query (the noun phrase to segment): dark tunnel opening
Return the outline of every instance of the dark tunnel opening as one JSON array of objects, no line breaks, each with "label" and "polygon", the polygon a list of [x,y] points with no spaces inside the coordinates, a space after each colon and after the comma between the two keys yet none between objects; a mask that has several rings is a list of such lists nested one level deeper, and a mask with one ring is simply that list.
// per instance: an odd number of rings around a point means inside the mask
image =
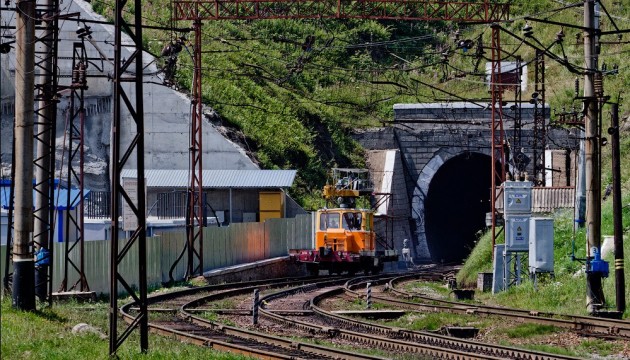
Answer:
[{"label": "dark tunnel opening", "polygon": [[491,156],[475,153],[469,153],[453,157],[441,166],[431,180],[425,203],[425,228],[428,247],[434,261],[448,263],[460,263],[464,261],[473,249],[481,231],[485,229],[485,216],[490,210],[491,168]]}]

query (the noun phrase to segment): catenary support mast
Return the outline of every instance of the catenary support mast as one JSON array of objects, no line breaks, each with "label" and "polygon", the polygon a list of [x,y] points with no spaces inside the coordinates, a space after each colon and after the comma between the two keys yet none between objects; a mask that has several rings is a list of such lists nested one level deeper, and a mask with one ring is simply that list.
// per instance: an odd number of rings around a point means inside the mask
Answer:
[{"label": "catenary support mast", "polygon": [[36,6],[44,27],[36,45],[36,53],[38,60],[35,64],[36,68],[41,74],[40,83],[36,85],[38,106],[36,110],[37,119],[35,135],[35,141],[37,155],[34,162],[35,172],[35,187],[34,226],[33,241],[37,257],[35,272],[35,280],[36,294],[40,300],[52,305],[52,276],[53,252],[52,241],[54,233],[53,221],[55,210],[54,205],[55,183],[54,179],[55,159],[55,133],[57,118],[57,98],[58,82],[57,65],[59,4],[59,0],[46,0]]},{"label": "catenary support mast", "polygon": [[[601,247],[601,181],[600,176],[601,172],[600,161],[599,111],[598,100],[595,94],[595,74],[597,70],[597,55],[595,49],[596,34],[595,27],[595,0],[584,0],[584,43],[584,57],[587,70],[584,79],[585,123],[585,168],[586,190],[586,204],[587,252],[589,260],[593,259],[594,255],[593,251],[600,251]],[[586,277],[586,300],[589,313],[594,314],[602,307],[605,301],[602,285],[602,276],[600,272],[588,271]]]},{"label": "catenary support mast", "polygon": [[[145,353],[148,349],[147,271],[146,266],[146,223],[144,161],[143,57],[142,26],[142,0],[133,0],[134,12],[133,23],[129,23],[123,16],[128,0],[117,0],[114,14],[115,18],[114,89],[114,109],[112,126],[111,163],[111,227],[110,278],[109,353],[113,356],[135,328],[140,329],[140,349]],[[123,289],[133,300],[138,311],[136,316],[120,335],[118,331],[118,307],[119,283]],[[119,271],[119,266],[132,247],[137,246],[137,271],[133,276],[138,279],[138,289],[131,287],[126,275]],[[123,170],[132,156],[136,156],[137,172],[137,187],[133,190],[123,189],[121,175]],[[135,227],[127,239],[120,239],[119,235],[121,210],[125,203],[132,211],[127,218]],[[123,115],[128,117],[132,133],[129,143],[122,144],[122,135]],[[123,40],[123,29],[128,39]],[[123,113],[123,107],[127,112]]]},{"label": "catenary support mast", "polygon": [[[110,355],[114,353],[135,327],[140,327],[140,344],[143,351],[148,349],[147,333],[146,282],[146,235],[144,230],[146,222],[144,206],[131,206],[137,216],[139,228],[128,242],[138,239],[140,246],[139,296],[128,286],[117,270],[117,265],[131,245],[126,245],[122,252],[118,254],[118,210],[121,194],[124,201],[131,202],[121,185],[120,174],[127,159],[135,149],[138,155],[138,204],[144,204],[144,175],[143,150],[142,73],[141,55],[142,51],[141,30],[142,20],[140,11],[136,11],[133,25],[126,22],[122,16],[122,10],[126,4],[127,0],[117,0],[115,12],[115,37],[114,114],[112,142],[112,254],[111,258],[112,274],[112,286],[110,290]],[[509,19],[509,4],[492,3],[487,0],[480,2],[465,2],[431,1],[402,4],[393,0],[380,1],[370,0],[353,3],[310,0],[297,2],[248,0],[242,1],[229,0],[219,4],[215,1],[173,1],[174,8],[173,20],[192,20],[196,27],[195,68],[201,71],[201,20],[311,19],[333,18],[340,19],[363,19],[476,22],[481,24]],[[117,335],[117,304],[118,280],[129,291],[139,307],[138,316],[119,339]],[[137,125],[137,134],[128,151],[122,156],[120,144],[121,107],[123,100]],[[193,112],[198,122],[191,133],[191,144],[199,147],[190,153],[201,155],[201,136],[194,131],[201,132],[201,76],[192,88],[196,92],[192,99],[196,108]],[[121,39],[123,27],[134,42],[135,49],[123,64]],[[135,106],[126,95],[122,86],[121,81],[134,81],[136,85],[136,99]],[[136,66],[134,78],[122,75],[134,61]],[[195,253],[189,253],[188,269],[196,269],[189,259]],[[141,9],[141,0],[134,0],[135,9]],[[202,157],[198,156],[198,168],[190,171],[200,171]],[[202,250],[200,234],[199,241],[200,266]],[[202,180],[199,175],[196,180],[201,190]],[[202,205],[203,199],[200,191],[198,201]],[[201,205],[195,211],[201,212]],[[199,227],[204,223],[198,220]],[[190,238],[186,241],[190,246]],[[195,251],[193,246],[189,251]]]},{"label": "catenary support mast", "polygon": [[16,146],[14,163],[15,167],[14,231],[15,235],[12,254],[14,267],[13,278],[12,302],[13,306],[21,310],[35,310],[34,261],[31,246],[33,230],[33,180],[34,170],[32,158],[33,154],[34,107],[35,33],[35,23],[36,17],[35,2],[30,0],[19,0],[16,4],[16,62],[15,85],[16,94],[15,105],[15,123],[14,130]]}]

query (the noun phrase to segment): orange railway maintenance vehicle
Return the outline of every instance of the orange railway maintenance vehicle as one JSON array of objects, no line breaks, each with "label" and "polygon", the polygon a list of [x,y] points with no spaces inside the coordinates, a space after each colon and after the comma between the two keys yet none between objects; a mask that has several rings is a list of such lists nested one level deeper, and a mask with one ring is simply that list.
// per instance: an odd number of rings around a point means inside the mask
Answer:
[{"label": "orange railway maintenance vehicle", "polygon": [[373,210],[357,208],[357,200],[363,197],[369,198],[373,193],[374,188],[369,176],[369,172],[364,169],[355,169],[333,168],[331,175],[332,181],[324,187],[323,195],[327,201],[327,205],[334,204],[335,208],[324,208],[317,211],[315,219],[315,249],[307,249],[291,250],[291,255],[298,263],[304,263],[310,274],[317,275],[320,270],[326,270],[331,274],[338,274],[346,272],[352,275],[360,271],[375,274],[382,272],[385,262],[398,262],[398,253],[392,249],[377,249]]}]

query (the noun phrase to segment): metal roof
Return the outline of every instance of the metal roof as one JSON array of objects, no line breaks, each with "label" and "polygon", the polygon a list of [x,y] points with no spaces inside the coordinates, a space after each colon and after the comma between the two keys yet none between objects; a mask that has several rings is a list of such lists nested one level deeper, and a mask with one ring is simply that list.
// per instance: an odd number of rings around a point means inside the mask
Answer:
[{"label": "metal roof", "polygon": [[[291,187],[296,175],[297,170],[203,170],[202,174],[203,188],[284,188]],[[190,185],[190,171],[186,170],[153,170],[145,170],[146,186],[151,187],[185,188]],[[121,177],[137,178],[137,169],[123,169]]]}]

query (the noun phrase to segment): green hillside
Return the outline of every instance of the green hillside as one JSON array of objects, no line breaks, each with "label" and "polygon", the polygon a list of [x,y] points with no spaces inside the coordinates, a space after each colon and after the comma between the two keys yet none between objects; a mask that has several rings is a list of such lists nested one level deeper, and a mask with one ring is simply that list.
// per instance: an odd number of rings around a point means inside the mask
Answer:
[{"label": "green hillside", "polygon": [[[489,97],[482,73],[490,55],[490,25],[430,22],[352,20],[319,20],[207,21],[203,24],[203,101],[217,111],[212,120],[238,131],[263,168],[298,168],[298,179],[291,193],[306,207],[316,207],[327,169],[334,166],[363,166],[363,150],[348,136],[353,130],[364,127],[382,126],[392,119],[392,104],[408,102],[428,102]],[[581,25],[581,7],[566,8],[561,1],[533,0],[525,2],[511,2],[511,24],[502,24],[520,36],[525,23],[523,16],[530,15],[538,18]],[[563,65],[548,59],[546,64],[547,82],[547,100],[554,110],[580,108],[581,104],[573,100],[575,76]],[[630,84],[630,68],[622,61],[630,52],[630,46],[623,44],[602,44],[601,62],[611,69],[615,64],[619,65],[618,74],[604,77],[606,93],[614,98]],[[190,22],[170,22],[172,2],[162,0],[143,2],[142,11],[145,25],[188,27]],[[564,42],[551,47],[552,52],[578,66],[583,64],[583,50],[577,29],[566,27]],[[146,29],[144,33],[145,45],[156,55],[171,40],[184,35],[189,43],[193,34]],[[191,54],[185,50],[179,56],[175,81],[180,88],[189,89],[191,81]],[[504,33],[502,44],[506,54],[520,55],[526,63],[533,59],[534,50]],[[620,28],[630,28],[630,7],[611,0],[604,2]],[[552,45],[560,26],[534,23],[534,39],[544,47]],[[111,18],[114,0],[96,0],[91,3],[97,11]],[[455,33],[459,30],[461,39],[472,39],[477,46],[467,51],[456,48]],[[611,22],[604,18],[601,29],[612,30]],[[617,42],[616,36],[607,36],[606,42]],[[530,83],[533,79],[533,66],[530,66]],[[135,9],[126,11],[130,16]]]}]

